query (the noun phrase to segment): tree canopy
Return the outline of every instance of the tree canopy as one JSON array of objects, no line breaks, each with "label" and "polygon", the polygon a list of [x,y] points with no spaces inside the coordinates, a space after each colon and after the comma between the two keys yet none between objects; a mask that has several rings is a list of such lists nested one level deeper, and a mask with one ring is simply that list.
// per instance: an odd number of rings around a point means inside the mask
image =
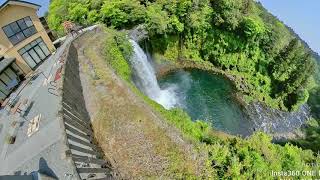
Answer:
[{"label": "tree canopy", "polygon": [[[149,34],[150,51],[163,55],[167,60],[176,61],[192,60],[197,61],[207,61],[234,77],[237,89],[243,93],[246,101],[258,100],[274,108],[285,110],[294,110],[308,101],[316,105],[312,107],[319,115],[319,87],[310,90],[314,83],[313,75],[315,70],[315,62],[309,49],[280,21],[264,9],[260,3],[252,0],[52,0],[50,5],[48,19],[49,26],[59,34],[63,35],[62,22],[70,20],[83,25],[89,25],[95,23],[101,23],[116,29],[129,29],[139,24],[145,24]],[[315,157],[311,151],[305,151],[289,144],[282,147],[271,143],[271,138],[263,133],[258,133],[248,139],[234,138],[226,140],[210,137],[204,132],[203,123],[194,123],[182,112],[176,109],[169,112],[160,109],[164,116],[180,128],[185,133],[195,138],[200,142],[205,143],[204,147],[208,156],[208,172],[212,178],[225,179],[270,179],[270,170],[278,171],[283,170],[311,170],[312,167],[304,166],[304,163],[319,163],[319,158]],[[112,65],[124,75],[126,80],[130,79],[129,68],[123,58],[122,61],[112,61]],[[114,55],[121,57],[120,50],[126,49],[127,45],[116,47],[117,43],[112,43],[115,47],[108,50],[118,52]],[[317,96],[309,99],[309,91]],[[124,42],[124,36],[118,39]],[[315,75],[317,83],[319,78]]]}]

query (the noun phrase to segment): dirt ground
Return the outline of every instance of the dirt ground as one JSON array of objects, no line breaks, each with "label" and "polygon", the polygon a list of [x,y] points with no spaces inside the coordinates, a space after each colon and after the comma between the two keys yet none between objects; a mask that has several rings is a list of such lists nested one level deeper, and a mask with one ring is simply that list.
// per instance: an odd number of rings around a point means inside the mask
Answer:
[{"label": "dirt ground", "polygon": [[191,143],[183,137],[178,130],[168,124],[158,113],[153,110],[138,96],[132,92],[129,85],[118,77],[113,70],[107,63],[108,59],[104,56],[104,42],[105,38],[110,38],[108,34],[99,28],[96,32],[89,32],[80,37],[75,43],[78,50],[78,55],[80,63],[80,72],[84,94],[88,110],[92,120],[96,139],[103,150],[106,158],[111,162],[115,172],[119,173],[119,178],[130,179],[155,178],[166,179],[192,177],[199,177],[204,175],[205,163],[203,159],[206,159],[204,154],[197,151]]}]

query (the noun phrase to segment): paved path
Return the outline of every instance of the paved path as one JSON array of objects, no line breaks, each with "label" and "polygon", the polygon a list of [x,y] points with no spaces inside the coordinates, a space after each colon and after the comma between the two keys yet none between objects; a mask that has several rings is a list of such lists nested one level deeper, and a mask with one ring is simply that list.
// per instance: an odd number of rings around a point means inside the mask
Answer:
[{"label": "paved path", "polygon": [[4,174],[7,172],[9,172],[16,167],[25,163],[30,159],[35,156],[40,152],[41,152],[51,145],[55,143],[62,138],[62,131],[58,122],[59,121],[52,121],[52,122],[37,133],[34,134],[30,139],[20,146],[17,150],[13,152],[5,159],[0,163],[5,164],[1,170],[0,174]]},{"label": "paved path", "polygon": [[[48,93],[48,84],[44,83],[47,79],[41,74],[23,89],[20,94],[22,99],[27,98],[34,104],[25,119],[15,116],[9,115],[5,112],[2,112],[2,120],[7,131],[2,133],[4,138],[9,134],[16,135],[16,141],[12,146],[5,143],[2,145],[0,157],[0,175],[13,174],[16,170],[22,170],[18,168],[26,163],[30,164],[29,160],[39,154],[47,148],[56,143],[62,138],[62,134],[57,115],[59,108],[59,101],[60,97],[55,96]],[[45,61],[38,69],[42,71],[48,77],[53,75],[58,67],[55,65],[65,49],[67,45],[73,39],[69,37],[61,47],[57,50],[55,54]],[[42,118],[40,122],[40,129],[30,137],[27,136],[27,132],[29,121],[39,114],[42,114]],[[23,122],[22,127],[11,127],[11,123],[14,121]],[[59,157],[56,157],[56,163],[62,166],[67,163]],[[60,176],[65,173],[71,172],[71,169],[65,169],[65,172],[56,172]],[[54,146],[59,149],[60,152],[63,147],[63,143],[59,146]],[[39,167],[32,167],[33,171],[37,171]],[[50,157],[41,157],[44,159],[48,159]]]},{"label": "paved path", "polygon": [[[17,173],[21,174],[25,173],[29,174],[34,171],[43,170],[47,171],[60,179],[74,179],[75,175],[72,174],[72,168],[68,162],[62,158],[62,154],[64,151],[64,143],[62,140],[62,131],[57,116],[60,106],[60,97],[53,95],[48,92],[49,83],[50,81],[45,78],[53,79],[56,71],[60,66],[58,61],[66,47],[73,39],[73,37],[68,36],[62,46],[57,49],[56,53],[40,65],[38,69],[44,72],[45,76],[41,74],[21,91],[21,98],[27,98],[33,102],[33,105],[30,111],[24,119],[19,117],[8,116],[7,112],[0,111],[0,126],[2,125],[0,132],[0,175],[5,175]],[[26,133],[29,121],[38,114],[42,115],[39,131],[28,137]],[[17,136],[15,143],[13,145],[9,145],[4,142],[7,134],[13,134]],[[22,122],[22,126],[14,128],[10,124],[15,120]],[[91,30],[95,27],[94,26],[84,29],[84,31]]]}]

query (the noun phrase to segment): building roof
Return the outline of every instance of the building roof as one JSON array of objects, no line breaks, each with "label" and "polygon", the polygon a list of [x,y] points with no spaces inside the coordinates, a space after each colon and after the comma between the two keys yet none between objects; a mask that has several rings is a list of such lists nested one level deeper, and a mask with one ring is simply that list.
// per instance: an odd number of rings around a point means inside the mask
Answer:
[{"label": "building roof", "polygon": [[5,58],[1,57],[0,64],[0,73],[1,73],[10,65],[15,61],[15,58]]},{"label": "building roof", "polygon": [[0,7],[0,11],[9,5],[17,5],[24,6],[36,9],[38,10],[41,6],[37,4],[25,1],[15,0],[7,0],[7,1],[3,3]]}]

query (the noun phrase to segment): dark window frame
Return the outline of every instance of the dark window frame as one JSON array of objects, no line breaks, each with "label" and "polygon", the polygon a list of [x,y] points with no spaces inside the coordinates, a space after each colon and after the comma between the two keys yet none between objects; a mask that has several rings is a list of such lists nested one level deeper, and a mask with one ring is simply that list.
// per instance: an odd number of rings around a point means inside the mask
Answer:
[{"label": "dark window frame", "polygon": [[[20,77],[19,76],[17,72],[16,72],[12,66],[12,64],[15,64],[16,64],[17,67],[20,68],[15,62],[14,62],[10,65],[4,69],[2,73],[0,75],[4,74],[5,75],[11,80],[14,80],[5,72],[9,69],[11,69],[11,71],[13,71],[16,75],[18,78]],[[10,91],[8,90],[7,94],[4,90],[3,92],[0,88],[0,92],[6,96],[7,98],[8,96],[12,91]],[[7,85],[0,77],[0,82],[4,84],[3,85],[7,87]],[[19,84],[20,82],[21,84],[21,80],[19,78]]]},{"label": "dark window frame", "polygon": [[[9,40],[13,45],[17,45],[18,44],[24,40],[28,38],[37,33],[37,29],[36,29],[32,20],[30,16],[26,16],[26,17],[19,19],[6,25],[2,27],[2,29]],[[7,31],[4,30],[9,28],[13,34],[8,36]],[[14,26],[18,27],[18,31],[15,32],[12,26]],[[27,24],[28,19],[30,21],[32,25],[28,26],[28,22]],[[21,24],[25,23],[25,28],[23,28],[22,29]],[[17,40],[16,42],[11,39],[14,38]],[[22,34],[23,36],[20,40],[19,36],[21,37]]]},{"label": "dark window frame", "polygon": [[[23,47],[18,50],[18,52],[23,59],[26,60],[23,57],[23,55],[27,53],[31,58],[36,65],[36,66],[32,68],[28,63],[28,62],[25,61],[31,69],[35,69],[39,65],[47,58],[49,57],[51,53],[50,52],[47,56],[46,53],[43,50],[40,46],[41,45],[39,45],[42,41],[48,50],[49,50],[46,43],[44,43],[43,38],[40,36],[29,43],[27,44]],[[33,50],[34,50],[35,53],[39,58],[41,61],[37,63],[37,62],[29,53],[29,51]],[[45,56],[46,55],[46,57],[43,59],[41,59],[41,56],[37,53],[39,52],[35,51],[34,49],[37,45]],[[36,44],[32,45],[30,44],[34,43]],[[23,54],[22,51],[22,50],[24,50]],[[25,47],[29,46],[28,47],[28,48]]]}]

